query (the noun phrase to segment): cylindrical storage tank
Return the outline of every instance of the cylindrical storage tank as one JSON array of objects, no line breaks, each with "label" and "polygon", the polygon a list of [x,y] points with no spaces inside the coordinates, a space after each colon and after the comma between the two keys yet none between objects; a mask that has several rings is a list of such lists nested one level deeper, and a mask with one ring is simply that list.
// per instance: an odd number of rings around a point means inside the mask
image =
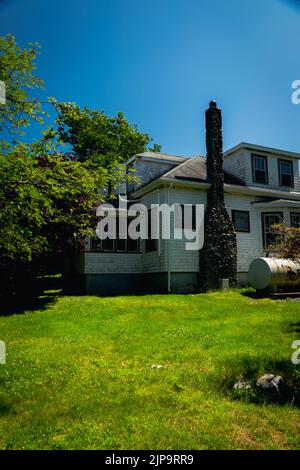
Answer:
[{"label": "cylindrical storage tank", "polygon": [[300,260],[295,260],[272,258],[258,258],[253,260],[249,267],[248,280],[253,287],[259,290],[264,290],[266,289],[271,290],[291,288],[300,290]]}]

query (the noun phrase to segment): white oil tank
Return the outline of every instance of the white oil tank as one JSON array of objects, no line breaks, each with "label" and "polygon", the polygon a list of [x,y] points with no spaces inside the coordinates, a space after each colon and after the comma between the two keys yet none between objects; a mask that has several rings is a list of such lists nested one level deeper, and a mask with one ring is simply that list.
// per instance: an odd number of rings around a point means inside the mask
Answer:
[{"label": "white oil tank", "polygon": [[300,290],[300,260],[294,260],[274,258],[258,258],[253,260],[249,267],[248,280],[253,287],[259,290],[267,289],[271,291],[275,291],[279,289],[293,288],[295,290]]}]

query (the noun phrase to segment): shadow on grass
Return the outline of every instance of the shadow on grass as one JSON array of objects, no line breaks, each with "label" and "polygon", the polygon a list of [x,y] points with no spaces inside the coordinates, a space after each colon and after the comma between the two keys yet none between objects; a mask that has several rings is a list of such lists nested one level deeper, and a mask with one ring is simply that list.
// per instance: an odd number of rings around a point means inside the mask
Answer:
[{"label": "shadow on grass", "polygon": [[[53,275],[45,275],[29,280],[24,279],[23,284],[19,283],[16,289],[9,290],[9,294],[4,292],[0,297],[0,316],[9,316],[15,314],[22,314],[28,311],[34,311],[48,308],[55,303],[58,297],[62,292],[62,283],[61,276]],[[13,294],[10,292],[14,291]]]},{"label": "shadow on grass", "polygon": [[[300,369],[289,360],[272,360],[265,358],[249,358],[247,357],[225,365],[221,369],[220,373],[216,380],[215,386],[219,389],[221,393],[233,399],[250,403],[259,404],[274,404],[281,406],[289,404],[300,409]],[[274,389],[266,390],[257,387],[256,381],[265,374],[273,374],[277,376],[281,376],[283,380],[278,390]],[[234,384],[240,380],[246,381],[250,386],[250,388],[235,389]]]},{"label": "shadow on grass", "polygon": [[254,299],[261,299],[269,297],[269,295],[270,293],[265,292],[267,291],[256,291],[251,290],[247,291],[241,292],[241,296],[242,295],[249,298]]},{"label": "shadow on grass", "polygon": [[300,333],[300,322],[295,322],[297,323],[290,323],[287,328],[287,332],[290,333]]},{"label": "shadow on grass", "polygon": [[0,305],[0,316],[8,316],[16,314],[23,314],[27,311],[32,311],[44,309],[48,308],[55,303],[58,297],[58,294],[47,294],[42,296],[30,298],[26,298],[14,297],[2,299]]},{"label": "shadow on grass", "polygon": [[1,404],[0,402],[0,417],[5,415],[9,413],[10,411],[10,407],[4,404]]}]

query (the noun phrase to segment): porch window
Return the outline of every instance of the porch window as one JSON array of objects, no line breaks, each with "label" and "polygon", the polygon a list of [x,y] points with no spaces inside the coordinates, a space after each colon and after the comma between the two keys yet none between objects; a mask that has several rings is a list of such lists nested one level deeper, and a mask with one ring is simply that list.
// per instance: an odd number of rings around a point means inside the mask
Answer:
[{"label": "porch window", "polygon": [[250,232],[250,216],[249,211],[236,210],[232,210],[232,221],[236,232]]},{"label": "porch window", "polygon": [[281,224],[283,221],[283,213],[279,212],[277,213],[273,212],[275,213],[262,213],[262,222],[263,240],[263,244],[264,248],[267,248],[274,243],[275,239],[275,235],[273,229],[273,225],[277,224]]},{"label": "porch window", "polygon": [[280,186],[293,187],[293,166],[291,161],[285,160],[278,160],[278,162],[279,182]]},{"label": "porch window", "polygon": [[264,184],[268,184],[268,174],[267,161],[267,157],[263,156],[256,155],[252,155],[252,163],[253,181],[257,183]]},{"label": "porch window", "polygon": [[298,213],[292,213],[290,214],[291,220],[291,227],[298,228],[300,228],[300,212]]},{"label": "porch window", "polygon": [[104,239],[106,240],[101,240],[97,237],[93,237],[91,245],[91,252],[116,253],[139,253],[139,239],[133,240],[134,239],[125,238],[128,233],[128,227],[133,218],[129,218],[117,217],[116,220],[116,239],[108,238]]}]

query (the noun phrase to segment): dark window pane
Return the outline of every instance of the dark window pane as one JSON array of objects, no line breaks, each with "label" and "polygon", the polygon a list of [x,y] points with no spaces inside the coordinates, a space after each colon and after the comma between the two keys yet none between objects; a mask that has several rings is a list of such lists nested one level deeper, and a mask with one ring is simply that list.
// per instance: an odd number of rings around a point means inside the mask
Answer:
[{"label": "dark window pane", "polygon": [[[139,251],[140,243],[139,239],[135,240],[130,239],[128,233],[128,227],[133,218],[131,216],[130,218],[118,217],[116,221],[116,238],[108,238],[104,240],[100,240],[97,238],[92,239],[92,251],[99,252],[109,252],[124,253],[128,252],[133,253],[138,253]],[[155,246],[150,250],[156,249]],[[137,231],[139,230],[139,226],[137,226]],[[153,241],[156,242],[156,240]]]},{"label": "dark window pane", "polygon": [[273,225],[282,223],[282,215],[279,213],[271,213],[269,214],[263,214],[263,226],[264,234],[263,232],[264,238],[264,245],[266,248],[270,245],[274,243],[275,241],[276,236],[273,229]]},{"label": "dark window pane", "polygon": [[131,252],[135,253],[139,251],[139,240],[134,240],[130,238],[128,238],[127,244],[128,252]]},{"label": "dark window pane", "polygon": [[299,214],[297,213],[292,213],[291,216],[291,226],[295,228],[300,228],[300,212]]},{"label": "dark window pane", "polygon": [[146,252],[150,252],[158,250],[157,249],[157,240],[155,239],[147,239],[146,242]]},{"label": "dark window pane", "polygon": [[282,174],[281,177],[281,185],[286,186],[292,186],[292,177],[289,175]]},{"label": "dark window pane", "polygon": [[266,184],[267,181],[266,174],[264,171],[256,170],[255,171],[255,182],[263,184]]},{"label": "dark window pane", "polygon": [[260,156],[252,156],[253,160],[253,174],[254,182],[256,182],[262,184],[267,184],[267,161],[266,157]]},{"label": "dark window pane", "polygon": [[265,160],[264,158],[256,157],[255,158],[255,169],[257,170],[264,171],[266,170],[265,165]]},{"label": "dark window pane", "polygon": [[156,251],[157,249],[157,239],[153,238],[153,239],[151,238],[152,234],[152,225],[151,216],[151,212],[149,209],[148,214],[148,237],[146,240],[145,246],[146,252]]},{"label": "dark window pane", "polygon": [[293,171],[292,162],[284,160],[279,160],[279,175],[280,185],[285,186],[292,187],[293,185]]},{"label": "dark window pane", "polygon": [[250,232],[250,219],[249,212],[247,211],[243,211],[233,210],[232,213],[232,217],[234,226],[236,231],[243,232]]},{"label": "dark window pane", "polygon": [[108,238],[106,238],[106,239],[102,241],[103,248],[103,252],[113,252],[114,250],[114,244],[115,240]]},{"label": "dark window pane", "polygon": [[116,251],[121,252],[125,252],[126,250],[126,240],[117,238],[116,241]]}]

